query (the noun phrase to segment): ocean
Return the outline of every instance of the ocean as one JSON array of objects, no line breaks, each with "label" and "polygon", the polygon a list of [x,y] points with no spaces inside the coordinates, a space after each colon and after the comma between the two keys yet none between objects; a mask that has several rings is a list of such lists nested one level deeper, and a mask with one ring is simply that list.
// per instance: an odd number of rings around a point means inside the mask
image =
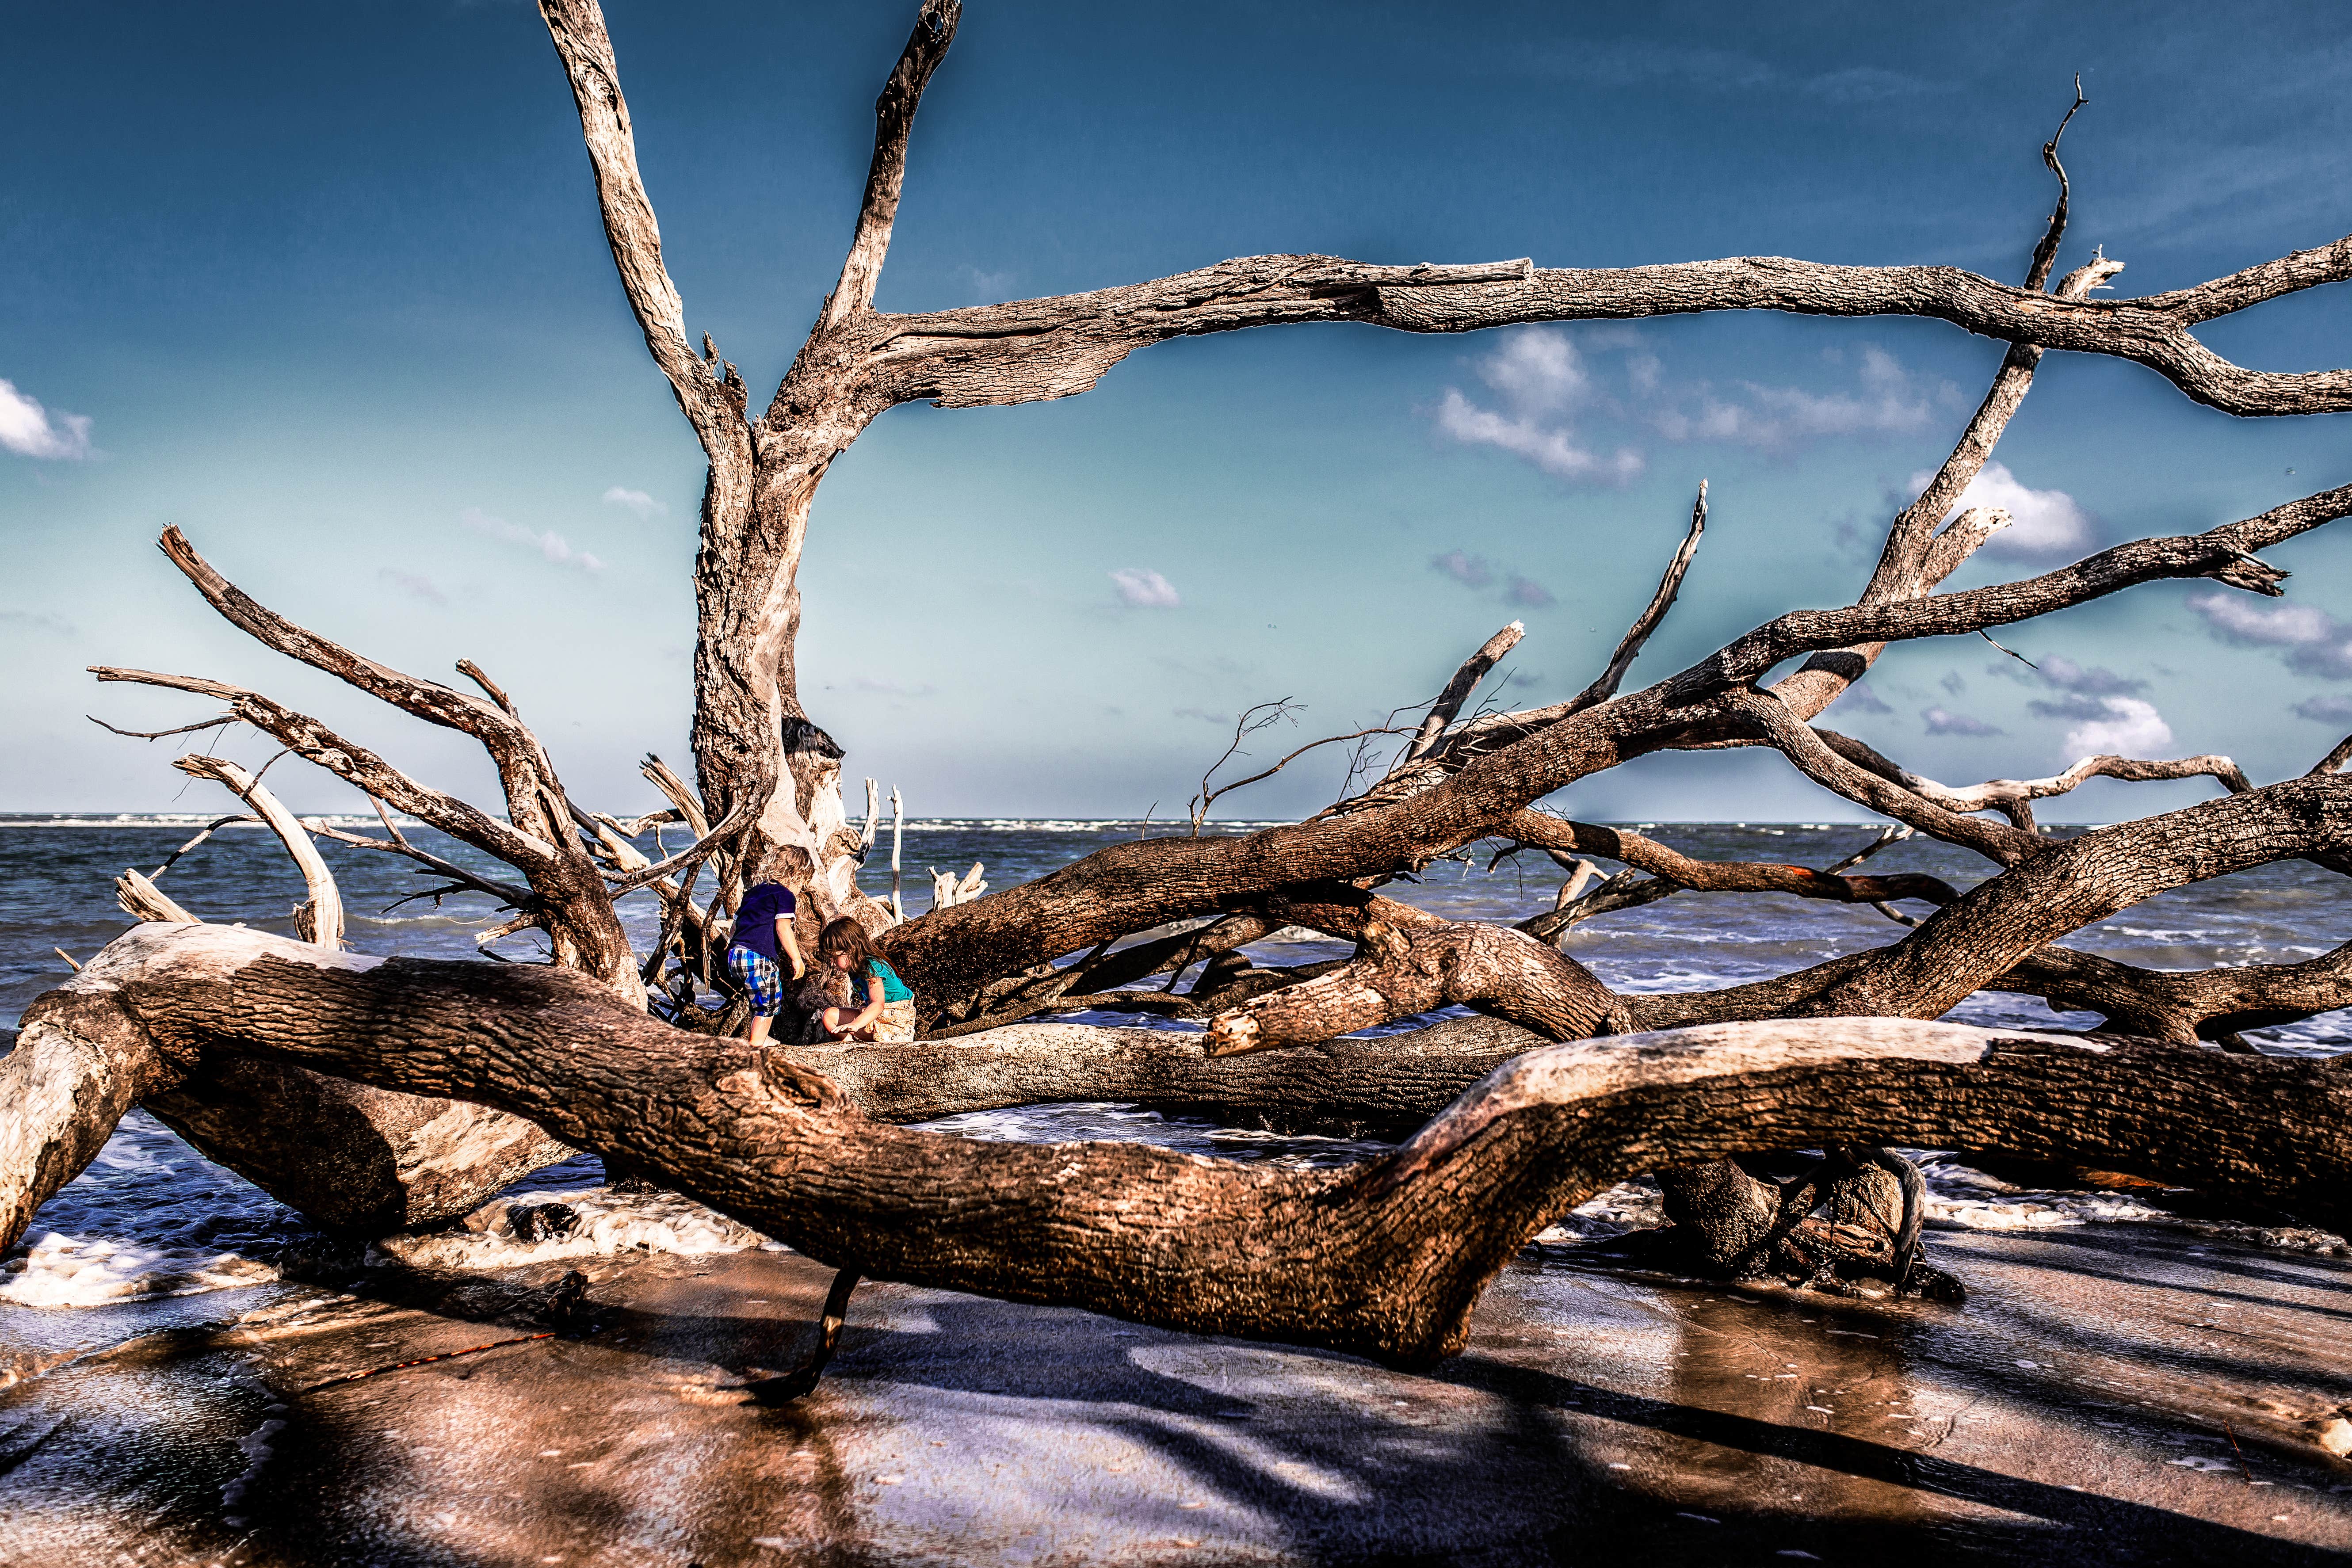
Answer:
[{"label": "ocean", "polygon": [[[196,1153],[152,1119],[133,1111],[87,1172],[42,1207],[19,1245],[0,1258],[0,1342],[16,1313],[49,1314],[249,1286],[277,1278],[278,1258],[318,1238],[300,1216]],[[23,1007],[69,973],[58,950],[83,960],[125,928],[110,883],[127,867],[152,872],[215,818],[190,816],[0,816],[0,1047],[10,1046]],[[1567,949],[1612,986],[1630,991],[1699,990],[1752,981],[1899,938],[1903,931],[1873,910],[1778,896],[1682,894],[1576,927]],[[443,1268],[485,1268],[636,1248],[698,1256],[775,1244],[676,1194],[613,1193],[593,1154],[533,1175],[445,1233],[383,1241],[378,1257]],[[2352,918],[2352,882],[2302,862],[2289,862],[2169,892],[2067,939],[2068,945],[2164,970],[2297,961],[2329,951]],[[2257,1219],[2193,1218],[2129,1194],[2022,1190],[1947,1155],[1924,1151],[1935,1226],[2002,1229],[2100,1225],[2186,1226],[2260,1246],[2335,1252],[2340,1237]],[[1383,1144],[1237,1130],[1115,1104],[1076,1104],[973,1113],[932,1124],[968,1136],[1024,1140],[1132,1139],[1221,1157],[1320,1166],[1365,1158]],[[902,885],[910,915],[930,906],[931,870],[963,872],[977,861],[996,889],[1029,880],[1109,843],[1172,831],[1166,823],[962,818],[907,824]],[[370,953],[467,958],[493,913],[486,898],[405,901],[425,880],[399,858],[322,844],[346,898],[351,944]],[[288,934],[303,883],[277,842],[258,827],[225,826],[160,878],[163,889],[198,916]],[[1454,919],[1516,920],[1551,905],[1560,877],[1549,861],[1529,853],[1487,871],[1488,847],[1386,891]],[[1635,824],[1692,857],[1829,866],[1872,841],[1870,826],[1818,824]],[[1966,889],[1992,869],[1962,849],[1916,838],[1874,857],[1871,872],[1927,871]],[[1655,1221],[1655,1190],[1638,1181],[1602,1195],[1562,1221],[1561,1238]],[[1985,992],[1953,1011],[1956,1021],[2012,1026],[2084,1027],[2087,1016],[2054,1015],[2036,999]],[[2322,1057],[2352,1048],[2352,1011],[2252,1035],[2266,1052]],[[568,1237],[519,1241],[504,1222],[509,1205],[551,1197],[572,1203],[583,1223]],[[1339,943],[1277,941],[1258,950],[1264,962],[1299,963],[1343,954]],[[403,826],[437,854],[489,869],[483,857],[425,828]],[[625,920],[641,945],[652,940],[656,911],[644,894],[625,905]],[[889,892],[887,832],[861,879],[868,892]],[[1075,1021],[1183,1028],[1135,1016],[1077,1014]],[[530,933],[502,944],[509,956],[530,956]],[[1203,832],[1243,833],[1258,824],[1214,823]],[[327,819],[365,832],[374,819]]]}]

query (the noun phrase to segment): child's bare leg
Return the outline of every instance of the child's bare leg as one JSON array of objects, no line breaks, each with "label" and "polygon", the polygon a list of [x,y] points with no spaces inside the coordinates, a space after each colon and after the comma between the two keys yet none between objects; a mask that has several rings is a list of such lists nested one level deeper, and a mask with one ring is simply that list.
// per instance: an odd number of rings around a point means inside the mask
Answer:
[{"label": "child's bare leg", "polygon": [[822,1011],[821,1019],[824,1031],[830,1036],[838,1032],[844,1011],[839,1006],[827,1006]]},{"label": "child's bare leg", "polygon": [[755,1050],[764,1046],[773,1020],[769,1016],[753,1014],[749,1020],[745,1037]]}]

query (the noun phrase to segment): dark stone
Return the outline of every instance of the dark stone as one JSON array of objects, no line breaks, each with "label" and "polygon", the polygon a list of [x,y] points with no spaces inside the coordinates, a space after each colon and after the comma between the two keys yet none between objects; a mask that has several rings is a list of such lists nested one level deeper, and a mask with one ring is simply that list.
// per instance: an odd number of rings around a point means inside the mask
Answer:
[{"label": "dark stone", "polygon": [[551,1201],[543,1204],[521,1205],[509,1209],[508,1216],[511,1232],[516,1240],[526,1243],[536,1243],[568,1236],[577,1229],[579,1223],[578,1212],[567,1204]]}]

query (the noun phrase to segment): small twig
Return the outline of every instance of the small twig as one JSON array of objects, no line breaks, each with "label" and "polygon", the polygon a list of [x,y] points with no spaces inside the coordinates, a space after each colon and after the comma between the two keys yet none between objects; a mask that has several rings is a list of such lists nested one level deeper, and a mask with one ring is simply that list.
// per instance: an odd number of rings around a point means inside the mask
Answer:
[{"label": "small twig", "polygon": [[84,715],[92,722],[116,735],[148,740],[159,739],[231,724],[238,721],[235,713],[225,713],[215,718],[171,729],[155,731],[137,731],[120,729],[90,715]]},{"label": "small twig", "polygon": [[2240,1446],[2228,1422],[2223,1419],[2221,1424],[2236,1458],[2242,1471],[2250,1486],[2254,1485],[2254,1479]]},{"label": "small twig", "polygon": [[60,947],[53,947],[53,951],[62,959],[66,962],[72,970],[77,973],[80,972],[82,965]]},{"label": "small twig", "polygon": [[359,1381],[386,1373],[407,1369],[511,1345],[556,1338],[554,1332],[547,1331],[505,1339],[454,1352],[387,1364],[328,1379],[299,1390],[298,1394],[306,1394]]},{"label": "small twig", "polygon": [[1980,628],[1978,634],[1999,650],[2038,672],[2039,667],[2031,660],[2007,647]]},{"label": "small twig", "polygon": [[1188,802],[1193,837],[1197,837],[1206,808],[1207,799],[1213,799],[1208,782],[1217,770],[1240,752],[1241,742],[1248,735],[1286,719],[1295,725],[1297,707],[1290,697],[1254,705],[1244,710],[1237,719],[1233,742],[1202,775],[1199,790]]},{"label": "small twig", "polygon": [[2036,291],[2045,289],[2067,224],[2071,191],[2067,174],[2058,156],[2060,140],[2076,112],[2089,101],[2082,92],[2081,77],[2077,72],[2074,79],[2075,98],[2054,133],[2042,148],[2043,162],[2059,181],[2059,195],[2045,233],[2033,252],[2024,287]]},{"label": "small twig", "polygon": [[1306,752],[1324,745],[1347,741],[1359,741],[1373,735],[1404,733],[1403,729],[1393,727],[1375,727],[1348,734],[1325,737],[1299,748],[1262,772],[1217,788],[1200,797],[1192,817],[1193,836],[1197,836],[1207,811],[1215,799],[1272,775]]},{"label": "small twig", "polygon": [[1822,869],[1822,875],[1839,875],[1865,861],[1886,848],[1916,837],[1917,829],[1907,825],[1890,824],[1881,829],[1874,841],[1859,851]]}]

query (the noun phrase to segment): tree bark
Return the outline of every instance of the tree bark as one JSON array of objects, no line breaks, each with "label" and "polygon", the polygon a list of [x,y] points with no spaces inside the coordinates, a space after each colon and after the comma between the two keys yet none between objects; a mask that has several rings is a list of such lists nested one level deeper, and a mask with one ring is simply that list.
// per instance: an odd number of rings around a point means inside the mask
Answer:
[{"label": "tree bark", "polygon": [[890,1127],[862,1115],[827,1080],[788,1056],[668,1029],[583,977],[554,968],[394,960],[369,965],[242,929],[134,930],[92,965],[126,1015],[182,1062],[215,1055],[289,1062],[391,1088],[490,1102],[635,1166],[834,1267],[877,1278],[1079,1307],[1167,1327],[1321,1345],[1420,1366],[1460,1349],[1478,1292],[1526,1239],[1565,1208],[1636,1171],[1758,1151],[1853,1142],[1935,1146],[2080,1160],[2277,1204],[2323,1226],[2352,1221],[2352,1079],[2326,1065],[1891,1020],[1813,1019],[1547,1047],[1506,1063],[1389,1157],[1329,1173],[1203,1160],[1145,1145],[986,1143]]}]

